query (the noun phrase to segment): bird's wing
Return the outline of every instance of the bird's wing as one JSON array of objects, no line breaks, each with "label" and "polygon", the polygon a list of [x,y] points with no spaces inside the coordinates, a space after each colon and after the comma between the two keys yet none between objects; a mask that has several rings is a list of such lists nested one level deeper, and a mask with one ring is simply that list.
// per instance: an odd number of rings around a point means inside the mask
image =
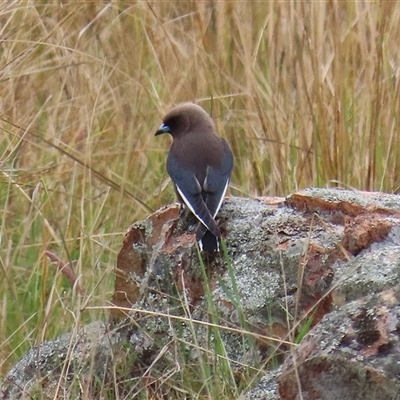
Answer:
[{"label": "bird's wing", "polygon": [[[225,140],[223,140],[224,148],[224,155],[219,168],[208,167],[203,189],[205,193],[204,200],[211,215],[215,218],[221,206],[225,196],[229,183],[231,172],[233,168],[233,157],[229,147]],[[206,232],[203,226],[199,226],[196,237],[199,242],[202,239]]]},{"label": "bird's wing", "polygon": [[219,167],[217,168],[209,166],[207,172],[204,184],[203,189],[206,194],[205,201],[207,207],[211,215],[215,218],[220,208],[226,193],[229,183],[231,172],[233,168],[233,157],[228,145],[225,140],[223,140],[224,148],[224,154]]},{"label": "bird's wing", "polygon": [[221,236],[217,225],[202,197],[202,188],[199,182],[195,176],[194,172],[184,167],[174,153],[170,151],[167,161],[167,170],[179,194],[186,205],[202,224],[216,236]]}]

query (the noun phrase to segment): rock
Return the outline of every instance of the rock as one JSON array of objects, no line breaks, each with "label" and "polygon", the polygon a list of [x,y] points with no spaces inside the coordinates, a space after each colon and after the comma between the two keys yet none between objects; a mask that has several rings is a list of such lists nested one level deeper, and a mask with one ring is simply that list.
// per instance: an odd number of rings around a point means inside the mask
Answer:
[{"label": "rock", "polygon": [[[195,365],[204,358],[225,373],[227,368],[232,370],[232,387],[240,384],[240,377],[249,375],[271,358],[278,364],[286,360],[281,370],[267,371],[257,387],[242,396],[249,399],[297,398],[301,386],[303,399],[330,398],[329,391],[317,390],[317,381],[328,385],[334,358],[339,359],[340,371],[354,372],[356,378],[364,376],[363,387],[371,392],[390,396],[397,387],[387,372],[379,372],[380,365],[373,362],[376,357],[385,358],[398,348],[392,345],[396,329],[382,327],[383,316],[379,296],[372,301],[371,293],[388,293],[399,284],[399,220],[400,196],[330,189],[308,189],[285,198],[227,198],[219,214],[219,224],[226,241],[226,253],[199,254],[195,244],[195,221],[186,212],[179,218],[179,207],[175,205],[163,208],[131,227],[125,237],[117,262],[117,276],[113,301],[116,307],[111,314],[110,328],[89,344],[92,354],[91,360],[110,360],[101,364],[91,361],[91,371],[103,382],[117,378],[119,390],[132,393],[123,383],[145,374],[151,364],[153,371],[163,371],[170,364]],[[39,376],[26,373],[27,354],[10,372],[0,391],[7,398],[10,388],[35,387]],[[361,332],[363,347],[342,350],[348,357],[342,355],[335,331],[356,342],[357,330]],[[93,382],[84,366],[90,360],[82,356],[80,381],[85,382],[84,387],[92,387]],[[385,353],[373,352],[361,362],[359,352],[370,346],[379,347],[375,341],[382,342]],[[50,362],[42,368],[51,380],[62,375],[52,373],[54,365]],[[44,344],[53,348],[55,353],[63,354],[56,342]],[[312,368],[313,362],[326,373],[318,376]],[[295,343],[313,326],[315,326],[298,347]],[[345,377],[345,372],[337,372],[336,379]],[[212,358],[216,353],[225,357]],[[346,393],[355,393],[349,387]],[[60,367],[66,360],[61,357]],[[348,318],[340,317],[342,311]],[[374,386],[377,379],[381,386]]]},{"label": "rock", "polygon": [[299,386],[304,399],[311,400],[323,399],[364,400],[389,400],[399,398],[400,392],[399,376],[400,372],[400,287],[392,289],[352,302],[325,316],[317,326],[309,333],[301,344],[285,362],[282,374],[279,379],[280,400],[299,399]]},{"label": "rock", "polygon": [[282,368],[281,366],[275,369],[266,371],[264,376],[261,379],[257,386],[246,393],[240,400],[279,400],[280,398],[278,390],[278,380],[282,372]]},{"label": "rock", "polygon": [[[93,362],[96,370],[104,369],[104,360],[99,356],[104,353],[100,346],[109,347],[110,343],[106,330],[106,324],[99,322],[95,322],[75,332],[65,334],[50,342],[43,342],[40,346],[34,347],[10,370],[0,389],[0,399],[30,399],[40,394],[39,398],[52,399],[63,399],[65,391],[69,389],[69,382],[73,380],[74,374],[79,374],[87,378],[90,374],[89,368],[93,360],[92,356],[96,353],[99,357]],[[74,394],[70,392],[71,397]]]}]

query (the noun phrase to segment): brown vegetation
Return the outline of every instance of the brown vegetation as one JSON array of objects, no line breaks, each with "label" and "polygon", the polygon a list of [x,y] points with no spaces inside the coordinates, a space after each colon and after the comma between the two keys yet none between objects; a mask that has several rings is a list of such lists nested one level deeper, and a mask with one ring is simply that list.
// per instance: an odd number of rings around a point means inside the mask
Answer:
[{"label": "brown vegetation", "polygon": [[[400,92],[400,6],[397,2],[339,1],[298,2],[292,1],[190,1],[85,2],[2,2],[0,6],[0,166],[0,236],[0,370],[3,374],[31,345],[70,329],[71,325],[100,317],[82,311],[87,304],[103,304],[111,297],[113,268],[123,235],[130,223],[146,216],[148,212],[175,200],[164,165],[169,139],[155,140],[154,134],[166,110],[180,101],[196,101],[212,114],[220,134],[229,141],[236,157],[231,193],[235,195],[283,195],[308,186],[340,186],[397,193],[400,186]],[[77,280],[88,294],[85,301],[74,295],[69,283],[56,268],[50,268],[45,250],[52,252],[74,268]]]}]

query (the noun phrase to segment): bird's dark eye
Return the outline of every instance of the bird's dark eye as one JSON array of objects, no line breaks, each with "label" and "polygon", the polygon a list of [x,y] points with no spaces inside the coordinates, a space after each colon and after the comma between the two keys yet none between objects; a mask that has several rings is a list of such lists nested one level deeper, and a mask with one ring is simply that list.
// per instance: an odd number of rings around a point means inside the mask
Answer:
[{"label": "bird's dark eye", "polygon": [[182,135],[186,133],[189,129],[190,127],[190,121],[187,115],[185,114],[173,114],[169,116],[164,120],[164,125],[169,127],[170,131],[169,132],[172,136],[176,137],[178,135]]},{"label": "bird's dark eye", "polygon": [[168,126],[171,129],[169,130],[174,130],[179,127],[180,121],[181,120],[178,116],[174,116],[169,118],[164,122],[164,125]]}]

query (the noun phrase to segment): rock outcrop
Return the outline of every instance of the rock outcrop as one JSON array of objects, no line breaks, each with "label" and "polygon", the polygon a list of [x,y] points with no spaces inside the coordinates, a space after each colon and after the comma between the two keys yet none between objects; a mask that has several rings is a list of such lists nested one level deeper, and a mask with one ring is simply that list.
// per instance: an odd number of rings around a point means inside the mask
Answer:
[{"label": "rock outcrop", "polygon": [[[40,390],[50,398],[61,398],[66,392],[98,394],[96,382],[132,395],[141,387],[138,380],[151,374],[154,393],[164,392],[156,378],[173,365],[196,365],[203,357],[220,364],[223,372],[228,365],[239,388],[242,376],[257,375],[265,367],[264,375],[258,385],[242,396],[248,399],[298,399],[300,390],[304,399],[394,399],[399,392],[398,373],[400,318],[399,288],[400,282],[400,196],[330,189],[308,189],[284,198],[229,198],[224,202],[218,221],[226,243],[226,252],[208,255],[199,253],[195,244],[195,223],[189,214],[180,218],[178,205],[165,207],[129,228],[117,261],[117,279],[109,324],[97,323],[31,350],[9,373],[0,388],[0,398],[8,399],[31,395]],[[269,372],[272,364],[281,366]]]}]

